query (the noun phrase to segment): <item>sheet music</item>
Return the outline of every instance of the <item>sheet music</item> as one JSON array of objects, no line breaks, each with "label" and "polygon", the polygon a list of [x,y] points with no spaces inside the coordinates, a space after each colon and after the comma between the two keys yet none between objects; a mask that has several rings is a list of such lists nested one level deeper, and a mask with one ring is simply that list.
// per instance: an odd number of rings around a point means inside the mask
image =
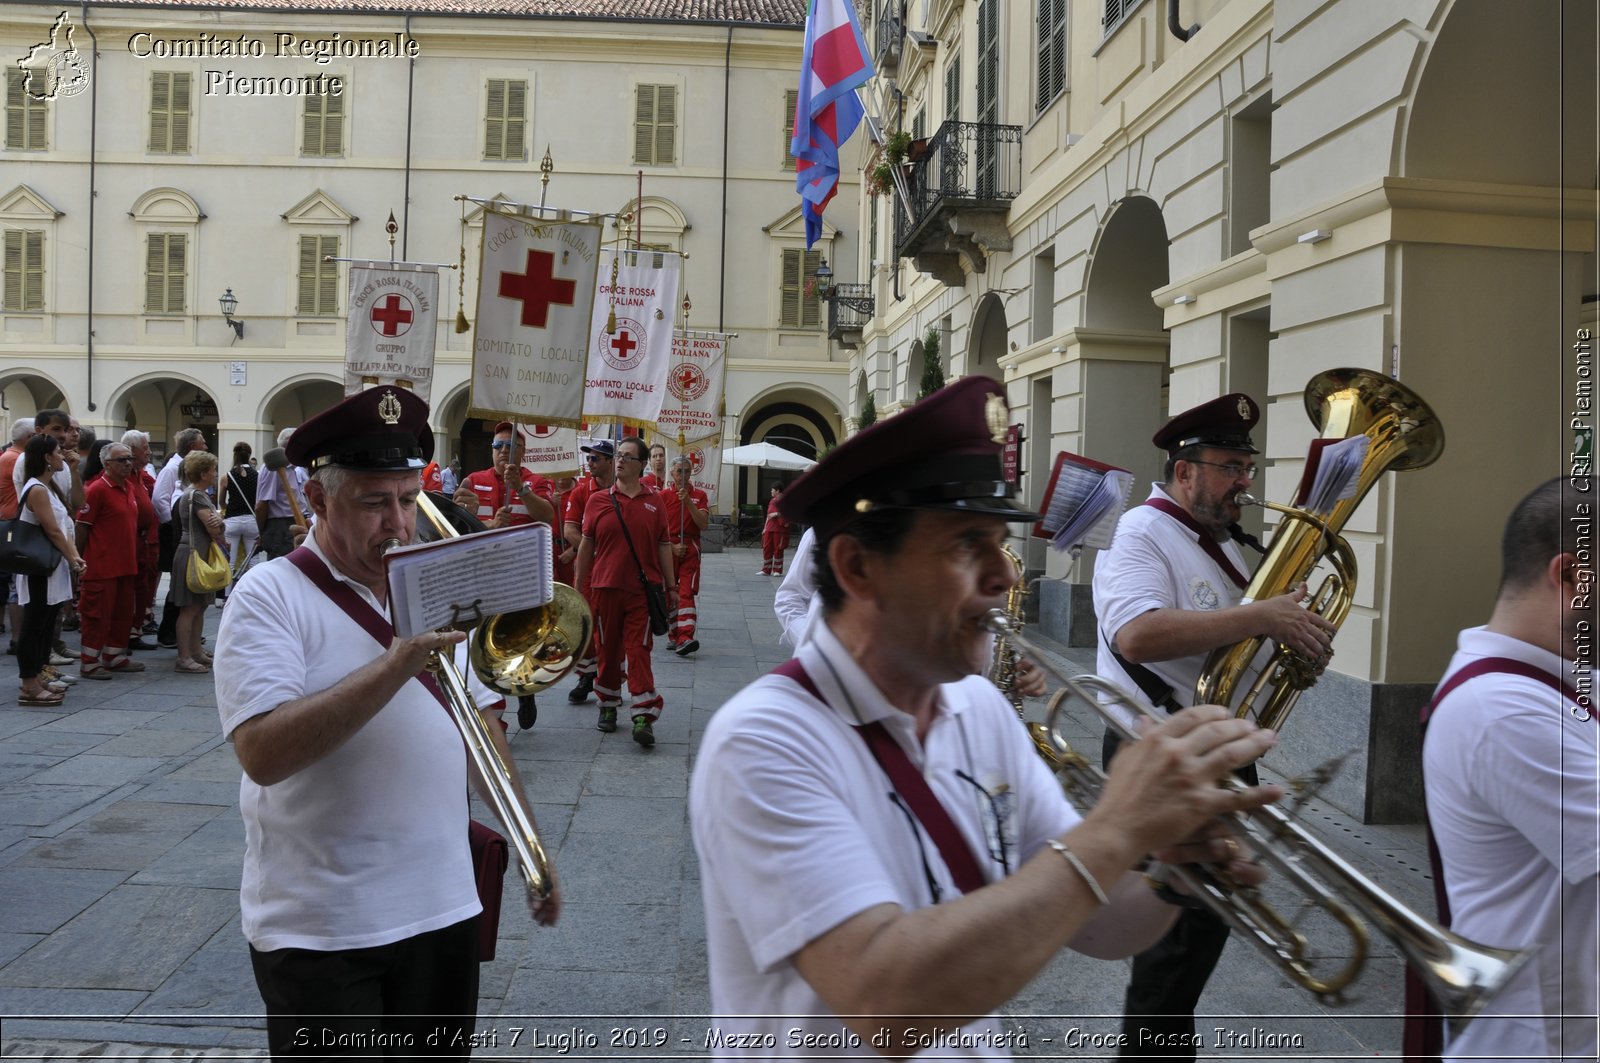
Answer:
[{"label": "sheet music", "polygon": [[385,556],[393,622],[398,635],[407,637],[445,627],[457,621],[534,608],[550,601],[554,597],[550,526],[538,523],[493,530],[395,549]]},{"label": "sheet music", "polygon": [[1055,549],[1072,551],[1075,555],[1085,547],[1102,548],[1109,545],[1133,484],[1133,475],[1128,471],[1064,452],[1058,458],[1039,528],[1051,541]]},{"label": "sheet music", "polygon": [[1359,474],[1370,446],[1370,439],[1365,435],[1357,435],[1321,446],[1312,481],[1306,496],[1305,508],[1314,514],[1325,515],[1330,513],[1339,502],[1353,497],[1358,486]]}]

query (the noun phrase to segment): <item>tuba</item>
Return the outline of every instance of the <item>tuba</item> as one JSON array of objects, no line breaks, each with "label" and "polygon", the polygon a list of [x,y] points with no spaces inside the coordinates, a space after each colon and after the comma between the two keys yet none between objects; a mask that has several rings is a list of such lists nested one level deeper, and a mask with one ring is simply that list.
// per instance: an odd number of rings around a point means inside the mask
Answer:
[{"label": "tuba", "polygon": [[[1357,580],[1357,565],[1354,553],[1340,531],[1369,490],[1385,472],[1418,469],[1433,463],[1444,450],[1442,424],[1425,401],[1393,378],[1368,370],[1346,368],[1323,371],[1307,382],[1304,399],[1308,415],[1325,440],[1341,440],[1364,434],[1370,441],[1352,493],[1324,516],[1299,508],[1259,500],[1244,492],[1235,497],[1239,505],[1260,505],[1284,515],[1245,592],[1242,604],[1288,593],[1305,581],[1324,559],[1332,569],[1305,605],[1338,628],[1350,609]],[[1317,663],[1280,644],[1242,697],[1238,688],[1266,638],[1258,636],[1210,652],[1196,686],[1194,702],[1233,706],[1238,717],[1251,719],[1263,728],[1280,729],[1300,694],[1318,680]]]},{"label": "tuba", "polygon": [[[592,618],[586,603],[575,589],[557,582],[553,599],[542,607],[484,618],[464,618],[464,626],[475,625],[468,654],[474,671],[487,686],[510,696],[530,695],[556,682],[573,666],[586,648],[592,631]],[[451,658],[435,650],[428,665],[447,695],[448,707],[466,745],[469,757],[485,782],[491,804],[518,855],[518,864],[529,889],[540,896],[548,896],[553,886],[547,856],[533,824],[515,795],[515,786],[489,732]],[[418,507],[429,526],[419,526],[419,540],[430,541],[482,530],[475,518],[440,495],[419,494]]]},{"label": "tuba", "polygon": [[[1294,982],[1326,1004],[1343,1004],[1346,990],[1366,965],[1370,926],[1382,933],[1422,977],[1457,1033],[1505,986],[1534,952],[1484,946],[1440,927],[1406,906],[1297,824],[1292,814],[1330,777],[1338,764],[1319,770],[1307,786],[1299,786],[1287,812],[1273,805],[1223,817],[1231,833],[1255,860],[1268,868],[1336,923],[1348,937],[1331,948],[1312,949],[1306,937],[1252,887],[1238,887],[1221,868],[1202,864],[1172,865],[1159,869],[1186,886],[1197,901],[1239,933]],[[1126,741],[1138,741],[1139,732],[1110,710],[1113,704],[1158,724],[1164,717],[1097,675],[1065,676],[1022,636],[1003,610],[990,610],[984,626],[1015,643],[1064,685],[1050,703],[1046,725],[1029,725],[1035,743],[1074,804],[1086,810],[1100,799],[1106,776],[1062,736],[1063,711],[1070,698],[1080,698]],[[1325,970],[1320,957],[1331,957],[1335,966]]]}]

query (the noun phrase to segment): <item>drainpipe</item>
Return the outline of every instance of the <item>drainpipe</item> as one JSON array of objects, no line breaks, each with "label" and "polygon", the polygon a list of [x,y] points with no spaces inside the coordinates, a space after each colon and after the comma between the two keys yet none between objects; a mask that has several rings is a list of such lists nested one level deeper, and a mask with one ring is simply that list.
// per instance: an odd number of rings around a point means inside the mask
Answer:
[{"label": "drainpipe", "polygon": [[86,297],[86,380],[87,410],[93,412],[98,408],[93,400],[93,353],[94,331],[93,291],[94,283],[94,239],[96,180],[96,156],[98,73],[98,52],[97,39],[88,21],[89,0],[83,0],[81,17],[83,25],[91,40],[91,133],[89,163],[89,186]]},{"label": "drainpipe", "polygon": [[1171,33],[1180,41],[1187,42],[1201,29],[1200,24],[1196,23],[1186,29],[1182,27],[1179,15],[1179,0],[1168,0],[1168,27]]},{"label": "drainpipe", "polygon": [[[401,260],[408,260],[410,186],[412,171],[412,149],[415,57],[411,55],[408,59],[408,78],[404,175],[401,248]],[[411,30],[412,14],[407,11],[404,24],[404,34],[408,43],[411,39]]]},{"label": "drainpipe", "polygon": [[731,78],[731,50],[734,28],[731,24],[727,28],[725,55],[724,116],[721,227],[721,242],[719,276],[719,307],[718,332],[725,332],[725,315],[726,299],[728,202],[729,174],[729,134]]}]

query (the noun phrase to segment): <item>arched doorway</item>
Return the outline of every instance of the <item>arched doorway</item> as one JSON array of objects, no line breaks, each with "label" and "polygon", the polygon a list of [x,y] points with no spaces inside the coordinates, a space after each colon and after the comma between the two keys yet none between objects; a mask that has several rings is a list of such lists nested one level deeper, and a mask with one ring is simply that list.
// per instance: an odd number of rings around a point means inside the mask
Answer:
[{"label": "arched doorway", "polygon": [[[1007,325],[1004,304],[999,295],[991,292],[984,295],[975,308],[965,375],[981,375],[1003,382],[1003,374],[998,363],[1007,351]],[[946,380],[950,380],[949,361],[946,357]],[[946,341],[941,347],[949,347]]]},{"label": "arched doorway", "polygon": [[[216,397],[200,382],[188,377],[165,375],[152,375],[129,381],[113,394],[106,406],[107,421],[116,427],[116,432],[134,429],[150,434],[152,462],[158,465],[170,450],[173,439],[181,429],[198,428],[205,438],[208,449],[215,454],[239,441],[254,442],[253,422],[248,415],[220,405]],[[251,424],[253,428],[234,430],[239,423]]]}]

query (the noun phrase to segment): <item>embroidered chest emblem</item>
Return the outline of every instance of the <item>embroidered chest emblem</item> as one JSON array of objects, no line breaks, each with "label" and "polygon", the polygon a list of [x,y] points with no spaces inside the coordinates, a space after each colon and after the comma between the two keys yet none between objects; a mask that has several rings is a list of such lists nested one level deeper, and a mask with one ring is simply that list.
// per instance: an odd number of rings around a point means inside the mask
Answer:
[{"label": "embroidered chest emblem", "polygon": [[1210,611],[1218,609],[1221,605],[1221,597],[1208,579],[1198,577],[1190,581],[1189,590],[1191,602],[1197,610]]}]

